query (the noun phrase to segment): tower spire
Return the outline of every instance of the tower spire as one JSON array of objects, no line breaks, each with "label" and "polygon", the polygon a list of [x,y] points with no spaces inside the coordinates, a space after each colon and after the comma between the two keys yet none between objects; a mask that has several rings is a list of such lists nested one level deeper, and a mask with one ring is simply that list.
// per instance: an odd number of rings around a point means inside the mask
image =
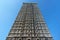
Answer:
[{"label": "tower spire", "polygon": [[12,27],[6,40],[52,40],[52,36],[50,34],[50,32],[49,32],[47,27],[45,21],[44,21],[42,16],[41,13],[40,13],[36,3],[23,3],[23,5],[18,15],[17,16],[17,17]]}]

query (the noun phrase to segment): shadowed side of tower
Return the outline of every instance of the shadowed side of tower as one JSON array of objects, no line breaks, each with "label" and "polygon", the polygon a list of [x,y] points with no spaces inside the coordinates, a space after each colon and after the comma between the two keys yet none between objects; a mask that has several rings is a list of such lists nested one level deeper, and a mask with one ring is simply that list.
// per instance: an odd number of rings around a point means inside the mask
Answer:
[{"label": "shadowed side of tower", "polygon": [[7,38],[5,39],[8,40],[52,40],[52,36],[50,34],[46,24],[37,6],[37,3],[23,3],[23,5],[17,16],[17,17],[9,33]]}]

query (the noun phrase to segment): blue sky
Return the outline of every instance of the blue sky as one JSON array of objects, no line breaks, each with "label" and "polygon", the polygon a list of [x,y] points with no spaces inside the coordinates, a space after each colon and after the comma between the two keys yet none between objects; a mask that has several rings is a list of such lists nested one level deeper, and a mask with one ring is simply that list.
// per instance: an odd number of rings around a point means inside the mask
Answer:
[{"label": "blue sky", "polygon": [[17,15],[24,1],[25,2],[34,2],[38,3],[38,6],[43,16],[45,21],[46,21],[47,24],[51,34],[54,40],[60,40],[60,30],[59,32],[60,28],[60,4],[59,6],[60,2],[59,4],[60,1],[59,0],[55,1],[57,0],[36,0],[38,1],[34,0],[0,0],[0,40],[5,40],[12,26]]}]

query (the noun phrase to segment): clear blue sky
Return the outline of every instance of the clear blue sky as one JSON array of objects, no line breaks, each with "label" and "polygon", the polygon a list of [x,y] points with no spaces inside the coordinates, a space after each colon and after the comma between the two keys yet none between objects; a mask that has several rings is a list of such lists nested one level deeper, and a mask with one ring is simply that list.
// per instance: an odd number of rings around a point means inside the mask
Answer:
[{"label": "clear blue sky", "polygon": [[60,28],[60,2],[59,4],[60,1],[58,0],[36,0],[38,1],[34,0],[33,1],[31,0],[0,0],[0,40],[5,40],[12,26],[17,15],[24,1],[25,2],[37,2],[38,4],[39,9],[40,9],[45,21],[46,21],[47,24],[51,34],[54,40],[60,40],[60,30],[59,32]]}]

